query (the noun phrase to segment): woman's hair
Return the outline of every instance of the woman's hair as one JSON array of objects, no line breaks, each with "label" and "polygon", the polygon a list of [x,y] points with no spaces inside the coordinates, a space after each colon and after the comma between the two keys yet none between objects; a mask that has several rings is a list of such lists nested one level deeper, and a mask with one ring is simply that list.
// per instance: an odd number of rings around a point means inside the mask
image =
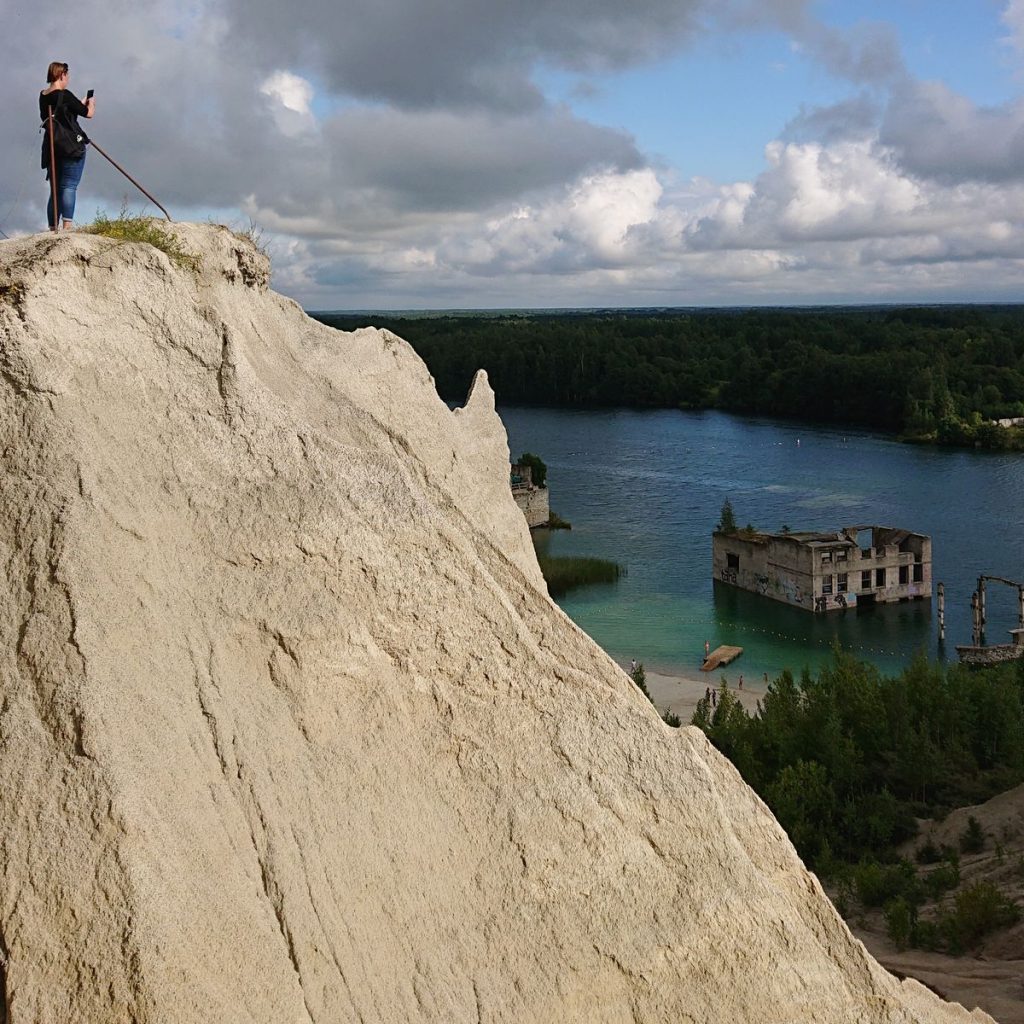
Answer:
[{"label": "woman's hair", "polygon": [[68,63],[55,61],[50,63],[47,73],[47,84],[52,83],[58,80],[62,75],[68,71]]}]

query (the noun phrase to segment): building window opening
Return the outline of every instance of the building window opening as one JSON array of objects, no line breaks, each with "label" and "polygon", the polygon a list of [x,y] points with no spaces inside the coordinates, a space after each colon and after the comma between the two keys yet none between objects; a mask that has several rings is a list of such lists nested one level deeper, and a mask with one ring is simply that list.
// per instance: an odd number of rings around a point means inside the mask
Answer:
[{"label": "building window opening", "polygon": [[886,568],[878,568],[875,572],[875,581],[876,587],[886,587]]},{"label": "building window opening", "polygon": [[848,574],[843,573],[837,575],[837,593],[844,593],[848,592]]},{"label": "building window opening", "polygon": [[727,556],[727,568],[735,570],[738,570],[740,565],[740,558],[738,554],[728,553]]},{"label": "building window opening", "polygon": [[923,582],[923,564],[919,562],[913,566],[913,580],[915,583],[919,583]]},{"label": "building window opening", "polygon": [[871,570],[866,570],[861,572],[861,588],[864,590],[869,590],[872,586],[872,575]]},{"label": "building window opening", "polygon": [[822,594],[832,594],[833,590],[833,579],[832,575],[824,575],[822,581]]},{"label": "building window opening", "polygon": [[908,585],[910,576],[909,571],[910,567],[907,565],[901,565],[899,568],[899,581],[900,585]]},{"label": "building window opening", "polygon": [[821,553],[821,560],[822,564],[832,563],[832,551],[826,551]]}]

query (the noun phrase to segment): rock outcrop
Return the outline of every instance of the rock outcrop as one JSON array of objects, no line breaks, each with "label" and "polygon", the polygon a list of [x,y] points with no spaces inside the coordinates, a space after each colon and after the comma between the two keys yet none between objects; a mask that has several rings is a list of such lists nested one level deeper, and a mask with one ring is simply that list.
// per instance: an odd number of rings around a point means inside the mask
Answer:
[{"label": "rock outcrop", "polygon": [[200,273],[177,268],[158,250],[80,234],[28,238],[0,244],[0,556],[0,960],[7,1022],[30,1022],[402,1022],[956,1022],[981,1019],[883,971],[850,934],[763,804],[696,730],[667,728],[621,670],[547,599],[523,518],[508,491],[508,444],[485,376],[477,376],[464,408],[451,412],[438,398],[427,370],[405,342],[381,330],[339,333],[309,320],[295,304],[268,291],[264,258],[224,228],[178,225],[173,230],[203,260]]}]

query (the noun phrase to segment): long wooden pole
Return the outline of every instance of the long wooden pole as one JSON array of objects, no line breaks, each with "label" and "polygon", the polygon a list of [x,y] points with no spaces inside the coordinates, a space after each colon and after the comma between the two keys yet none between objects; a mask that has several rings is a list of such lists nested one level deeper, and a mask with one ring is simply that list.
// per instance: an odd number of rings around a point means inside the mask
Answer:
[{"label": "long wooden pole", "polygon": [[59,229],[59,220],[60,220],[57,197],[57,180],[53,123],[53,109],[51,105],[48,109],[48,129],[50,156],[50,172],[52,197],[53,221],[52,230],[56,233]]},{"label": "long wooden pole", "polygon": [[125,170],[104,151],[94,140],[90,139],[90,144],[95,149],[109,162],[141,192],[155,204],[163,213],[168,221],[172,221],[172,219],[167,211],[159,201],[154,197]]}]

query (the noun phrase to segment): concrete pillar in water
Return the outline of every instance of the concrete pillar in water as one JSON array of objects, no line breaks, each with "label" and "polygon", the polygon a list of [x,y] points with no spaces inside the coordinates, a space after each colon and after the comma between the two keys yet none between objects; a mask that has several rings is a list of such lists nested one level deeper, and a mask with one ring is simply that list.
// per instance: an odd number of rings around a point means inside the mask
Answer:
[{"label": "concrete pillar in water", "polygon": [[987,622],[986,615],[986,598],[984,577],[980,575],[978,583],[979,611],[979,626],[981,641],[983,644],[985,635]]},{"label": "concrete pillar in water", "polygon": [[[945,639],[945,607],[944,584],[940,581],[937,585],[938,607],[938,620],[939,642],[943,643]],[[1024,589],[1022,589],[1022,614],[1024,614]]]},{"label": "concrete pillar in water", "polygon": [[981,638],[979,596],[976,590],[972,595],[971,601],[972,621],[972,644],[975,646],[980,646]]},{"label": "concrete pillar in water", "polygon": [[1019,628],[1024,628],[1024,587],[1019,587],[1019,609],[1018,624]]}]

